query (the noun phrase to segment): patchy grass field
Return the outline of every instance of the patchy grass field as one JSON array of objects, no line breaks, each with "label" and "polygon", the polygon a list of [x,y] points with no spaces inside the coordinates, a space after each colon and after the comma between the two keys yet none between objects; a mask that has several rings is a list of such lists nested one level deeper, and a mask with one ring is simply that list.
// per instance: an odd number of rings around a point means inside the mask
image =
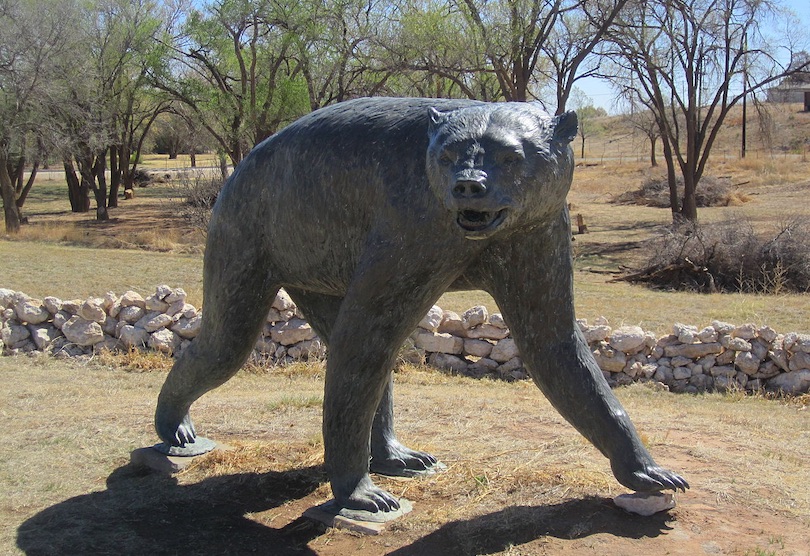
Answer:
[{"label": "patchy grass field", "polygon": [[[673,511],[650,518],[626,516],[610,502],[622,490],[613,479],[605,459],[558,416],[532,384],[473,381],[408,367],[397,374],[398,431],[407,444],[436,453],[448,466],[448,472],[423,480],[379,482],[415,502],[415,512],[394,523],[383,537],[370,538],[318,527],[301,517],[304,510],[330,498],[323,469],[320,424],[323,367],[299,366],[267,372],[245,372],[197,402],[193,411],[202,432],[234,448],[211,454],[173,478],[143,473],[127,464],[131,450],[156,442],[151,423],[155,400],[169,363],[161,358],[136,356],[82,362],[0,357],[0,521],[0,553],[57,554],[236,554],[249,553],[340,555],[607,554],[728,554],[750,556],[810,554],[810,486],[806,480],[810,453],[810,422],[805,399],[786,402],[732,394],[691,396],[656,392],[637,385],[617,391],[658,462],[684,473],[692,486]],[[166,183],[136,189],[136,198],[111,211],[112,221],[98,224],[91,214],[70,214],[60,174],[41,175],[24,209],[31,222],[17,239],[0,239],[0,285],[37,296],[55,295],[66,299],[134,289],[146,294],[162,283],[186,289],[191,303],[200,306],[202,233],[179,216],[176,187]],[[591,233],[575,236],[577,314],[590,320],[604,314],[613,324],[637,324],[664,335],[675,321],[702,326],[714,319],[767,324],[779,331],[809,332],[810,294],[766,295],[672,293],[609,281],[613,274],[646,260],[647,241],[671,222],[669,210],[612,204],[613,197],[637,186],[653,172],[644,161],[645,145],[622,140],[627,129],[616,128],[589,145],[589,158],[577,169],[571,194],[572,214],[582,214]],[[810,165],[802,152],[735,160],[733,141],[725,142],[709,172],[737,183],[739,205],[698,211],[703,222],[746,218],[763,231],[795,216],[807,217]],[[460,312],[480,302],[496,310],[484,292],[446,294],[439,305]],[[810,116],[791,113],[785,124],[794,136],[809,128]],[[143,167],[172,170],[185,164],[153,156]],[[618,149],[631,144],[632,155]]]},{"label": "patchy grass field", "polygon": [[136,372],[95,362],[59,362],[47,359],[1,358],[0,363],[0,521],[0,552],[38,554],[294,554],[329,555],[620,554],[634,556],[656,554],[806,555],[810,540],[810,486],[805,478],[810,451],[810,415],[801,404],[732,395],[682,396],[636,386],[617,391],[657,461],[683,473],[692,484],[673,511],[647,518],[633,517],[616,508],[610,499],[625,490],[612,479],[607,461],[563,420],[530,382],[510,384],[461,379],[408,367],[397,374],[396,397],[399,435],[409,445],[435,453],[448,467],[447,472],[419,480],[378,479],[387,488],[413,502],[415,511],[391,525],[381,537],[361,537],[344,531],[326,530],[301,517],[306,509],[331,497],[322,464],[320,424],[321,366],[299,366],[267,373],[243,373],[197,402],[193,412],[202,433],[233,447],[228,451],[211,453],[174,478],[147,473],[128,465],[131,450],[155,443],[151,415],[164,372]]}]

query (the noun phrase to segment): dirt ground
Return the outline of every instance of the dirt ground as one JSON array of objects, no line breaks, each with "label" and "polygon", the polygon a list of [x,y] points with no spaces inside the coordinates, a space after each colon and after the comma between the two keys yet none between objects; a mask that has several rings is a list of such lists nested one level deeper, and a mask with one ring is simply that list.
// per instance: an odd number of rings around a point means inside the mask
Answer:
[{"label": "dirt ground", "polygon": [[741,396],[679,396],[638,386],[617,391],[645,441],[659,463],[684,474],[693,488],[677,496],[677,508],[651,517],[632,516],[617,508],[611,498],[626,491],[612,479],[607,461],[563,421],[532,384],[477,381],[408,369],[397,375],[397,415],[399,438],[415,448],[434,452],[448,467],[446,472],[415,481],[375,478],[382,486],[414,502],[413,512],[389,525],[381,536],[367,536],[326,528],[301,516],[305,510],[331,498],[322,464],[320,429],[321,381],[318,368],[302,376],[287,372],[243,373],[197,402],[192,411],[202,433],[233,447],[201,457],[189,469],[171,477],[147,472],[127,463],[132,450],[155,442],[150,416],[164,372],[135,373],[93,363],[72,363],[0,357],[0,518],[8,529],[0,535],[0,552],[30,554],[141,554],[402,555],[545,554],[650,555],[805,555],[810,553],[810,487],[807,480],[810,457],[810,414],[801,404]]}]

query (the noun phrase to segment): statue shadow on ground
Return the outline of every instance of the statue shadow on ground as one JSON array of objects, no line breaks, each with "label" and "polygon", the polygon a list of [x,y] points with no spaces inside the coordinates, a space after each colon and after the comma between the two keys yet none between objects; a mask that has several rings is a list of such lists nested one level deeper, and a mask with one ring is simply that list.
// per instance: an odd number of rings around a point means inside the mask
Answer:
[{"label": "statue shadow on ground", "polygon": [[[307,496],[327,480],[322,466],[310,467],[283,472],[247,473],[218,476],[191,485],[179,485],[175,478],[146,471],[127,465],[116,470],[108,477],[106,490],[71,498],[44,510],[27,520],[18,528],[17,547],[28,555],[69,554],[233,554],[256,553],[278,556],[318,554],[306,545],[324,533],[325,527],[302,516],[278,529],[250,519],[249,514],[268,511]],[[666,523],[671,517],[665,513],[650,517],[630,516],[614,506],[609,498],[588,497],[545,506],[516,506],[468,519],[448,523],[413,543],[388,553],[395,556],[411,556],[492,554],[548,536],[563,539],[578,539],[601,533],[635,539],[658,536],[671,528]]]},{"label": "statue shadow on ground", "polygon": [[247,514],[266,511],[307,496],[327,480],[322,467],[310,467],[284,472],[246,473],[214,477],[192,485],[179,485],[174,478],[149,472],[127,465],[116,470],[108,477],[106,490],[75,497],[47,508],[24,522],[17,531],[17,547],[29,555],[64,554],[234,554],[254,553],[281,555],[300,555],[315,554],[306,544],[324,532],[324,526],[302,517],[278,529],[253,521]]},{"label": "statue shadow on ground", "polygon": [[452,553],[456,556],[481,555],[497,553],[526,544],[544,537],[551,537],[568,540],[579,539],[602,533],[614,536],[635,539],[656,537],[673,528],[666,523],[673,518],[666,512],[649,517],[630,515],[617,508],[609,498],[588,497],[545,506],[515,506],[466,520],[450,522],[408,546],[389,552],[387,556],[426,556]]}]

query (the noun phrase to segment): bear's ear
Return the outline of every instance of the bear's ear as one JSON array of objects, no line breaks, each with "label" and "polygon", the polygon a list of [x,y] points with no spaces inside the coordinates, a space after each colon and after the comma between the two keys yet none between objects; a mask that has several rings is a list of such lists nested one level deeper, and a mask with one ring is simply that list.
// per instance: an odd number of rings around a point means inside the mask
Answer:
[{"label": "bear's ear", "polygon": [[552,119],[553,133],[553,141],[563,144],[567,144],[573,141],[576,137],[578,130],[578,119],[575,111],[568,111],[560,115],[556,116]]},{"label": "bear's ear", "polygon": [[429,119],[428,132],[429,135],[432,135],[436,128],[446,121],[448,117],[446,113],[440,111],[433,107],[429,107],[428,110]]}]

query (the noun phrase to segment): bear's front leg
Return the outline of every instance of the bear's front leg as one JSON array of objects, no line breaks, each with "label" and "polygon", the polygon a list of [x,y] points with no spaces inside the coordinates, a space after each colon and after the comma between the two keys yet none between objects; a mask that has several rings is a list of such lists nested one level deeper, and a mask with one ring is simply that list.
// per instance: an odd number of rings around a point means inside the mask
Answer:
[{"label": "bear's front leg", "polygon": [[501,310],[528,370],[536,383],[556,409],[609,459],[614,476],[621,484],[635,491],[684,490],[690,486],[681,476],[657,465],[642,443],[626,412],[611,390],[576,324],[573,300],[573,266],[570,250],[570,226],[566,210],[562,211],[559,218],[544,229],[536,229],[490,251],[483,265],[483,279]]},{"label": "bear's front leg", "polygon": [[[433,303],[455,277],[446,267],[442,269],[439,264],[418,266],[402,254],[412,250],[387,245],[377,240],[369,249],[366,260],[361,262],[344,298],[330,336],[325,385],[323,424],[325,463],[337,504],[343,508],[386,512],[399,509],[399,502],[394,496],[373,484],[369,476],[371,433],[375,416],[391,379],[391,371],[398,349]],[[408,465],[414,465],[413,458],[419,459],[418,453],[407,449],[399,454],[385,453],[390,448],[400,446],[380,439],[393,439],[393,425],[388,421],[382,424],[376,449],[383,460],[404,455]],[[390,417],[391,399],[382,404],[383,421]],[[431,462],[429,458],[418,467]]]}]

